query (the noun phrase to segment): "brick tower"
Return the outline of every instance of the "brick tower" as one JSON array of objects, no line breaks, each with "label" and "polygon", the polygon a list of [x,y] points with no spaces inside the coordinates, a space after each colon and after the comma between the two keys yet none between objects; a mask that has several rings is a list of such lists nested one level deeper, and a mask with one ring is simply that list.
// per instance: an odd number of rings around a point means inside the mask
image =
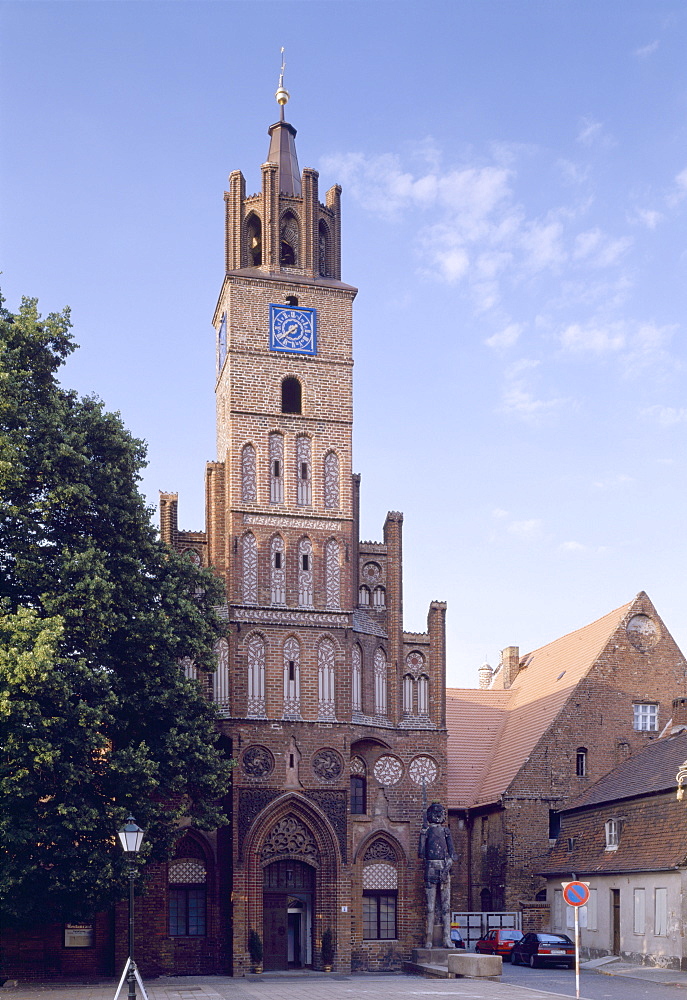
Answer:
[{"label": "brick tower", "polygon": [[[194,833],[194,850],[206,852],[207,904],[217,938],[205,941],[205,966],[241,975],[249,968],[248,939],[253,930],[263,939],[265,968],[323,967],[322,936],[331,931],[337,969],[396,969],[422,939],[424,895],[417,845],[423,797],[446,801],[444,603],[431,603],[426,634],[403,632],[402,577],[402,515],[392,511],[386,518],[382,542],[359,542],[359,477],[352,473],[352,304],[357,291],[340,277],[340,187],[331,187],[320,203],[316,170],[298,170],[294,127],[283,119],[288,94],[279,80],[280,120],[269,128],[270,144],[259,193],[247,196],[242,173],[232,172],[226,202],[226,271],[214,318],[216,333],[217,461],[207,464],[205,534],[178,531],[175,494],[161,495],[163,534],[167,541],[214,568],[226,581],[229,636],[218,645],[218,669],[211,682],[223,729],[237,763],[230,792],[232,827],[210,839]],[[182,972],[191,952],[178,949],[180,959],[167,964]]]}]

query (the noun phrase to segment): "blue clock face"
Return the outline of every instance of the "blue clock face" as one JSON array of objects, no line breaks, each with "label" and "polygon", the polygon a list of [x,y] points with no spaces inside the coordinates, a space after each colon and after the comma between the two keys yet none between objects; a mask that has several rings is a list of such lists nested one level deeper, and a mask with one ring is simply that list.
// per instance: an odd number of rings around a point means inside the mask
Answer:
[{"label": "blue clock face", "polygon": [[316,310],[312,308],[299,308],[270,304],[270,349],[274,351],[315,355],[317,351],[316,324]]}]

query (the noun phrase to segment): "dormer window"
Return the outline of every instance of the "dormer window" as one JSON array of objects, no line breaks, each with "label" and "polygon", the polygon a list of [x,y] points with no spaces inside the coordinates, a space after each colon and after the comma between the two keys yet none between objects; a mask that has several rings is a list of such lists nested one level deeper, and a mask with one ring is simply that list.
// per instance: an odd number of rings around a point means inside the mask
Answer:
[{"label": "dormer window", "polygon": [[605,851],[613,851],[617,850],[619,845],[620,823],[618,819],[612,818],[605,822]]}]

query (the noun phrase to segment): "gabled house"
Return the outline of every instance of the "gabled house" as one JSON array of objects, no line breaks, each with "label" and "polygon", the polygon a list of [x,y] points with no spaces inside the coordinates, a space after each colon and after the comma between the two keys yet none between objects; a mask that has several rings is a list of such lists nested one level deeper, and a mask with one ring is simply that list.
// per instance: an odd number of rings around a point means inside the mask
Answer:
[{"label": "gabled house", "polygon": [[[507,647],[494,677],[486,666],[481,671],[481,682],[490,686],[478,689],[448,689],[446,708],[448,735],[448,797],[451,828],[459,856],[453,886],[453,910],[514,910],[545,903],[546,891],[542,873],[547,855],[558,838],[561,809],[630,755],[658,737],[671,716],[672,698],[686,691],[686,661],[646,594],[642,592],[631,602],[580,629],[522,656],[517,647]],[[538,917],[548,924],[548,913]]]},{"label": "gabled house", "polygon": [[634,963],[650,963],[677,969],[687,969],[687,945],[683,933],[683,916],[687,898],[687,800],[678,799],[678,773],[687,758],[687,699],[679,698],[674,704],[672,732],[645,747],[607,774],[562,811],[560,834],[541,871],[547,878],[547,897],[550,904],[551,929],[564,931],[574,923],[571,909],[563,902],[561,882],[575,872],[576,877],[589,882],[590,901],[581,914],[580,940],[583,957],[592,958],[612,954]]}]

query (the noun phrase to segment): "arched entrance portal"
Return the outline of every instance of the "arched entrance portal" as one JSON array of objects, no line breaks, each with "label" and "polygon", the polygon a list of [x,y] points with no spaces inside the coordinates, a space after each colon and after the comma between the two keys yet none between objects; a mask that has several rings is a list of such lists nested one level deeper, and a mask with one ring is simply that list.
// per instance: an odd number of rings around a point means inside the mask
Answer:
[{"label": "arched entrance portal", "polygon": [[315,875],[313,867],[303,862],[292,860],[279,860],[266,865],[263,871],[263,922],[264,970],[278,970],[290,968],[299,968],[312,965],[313,902]]}]

